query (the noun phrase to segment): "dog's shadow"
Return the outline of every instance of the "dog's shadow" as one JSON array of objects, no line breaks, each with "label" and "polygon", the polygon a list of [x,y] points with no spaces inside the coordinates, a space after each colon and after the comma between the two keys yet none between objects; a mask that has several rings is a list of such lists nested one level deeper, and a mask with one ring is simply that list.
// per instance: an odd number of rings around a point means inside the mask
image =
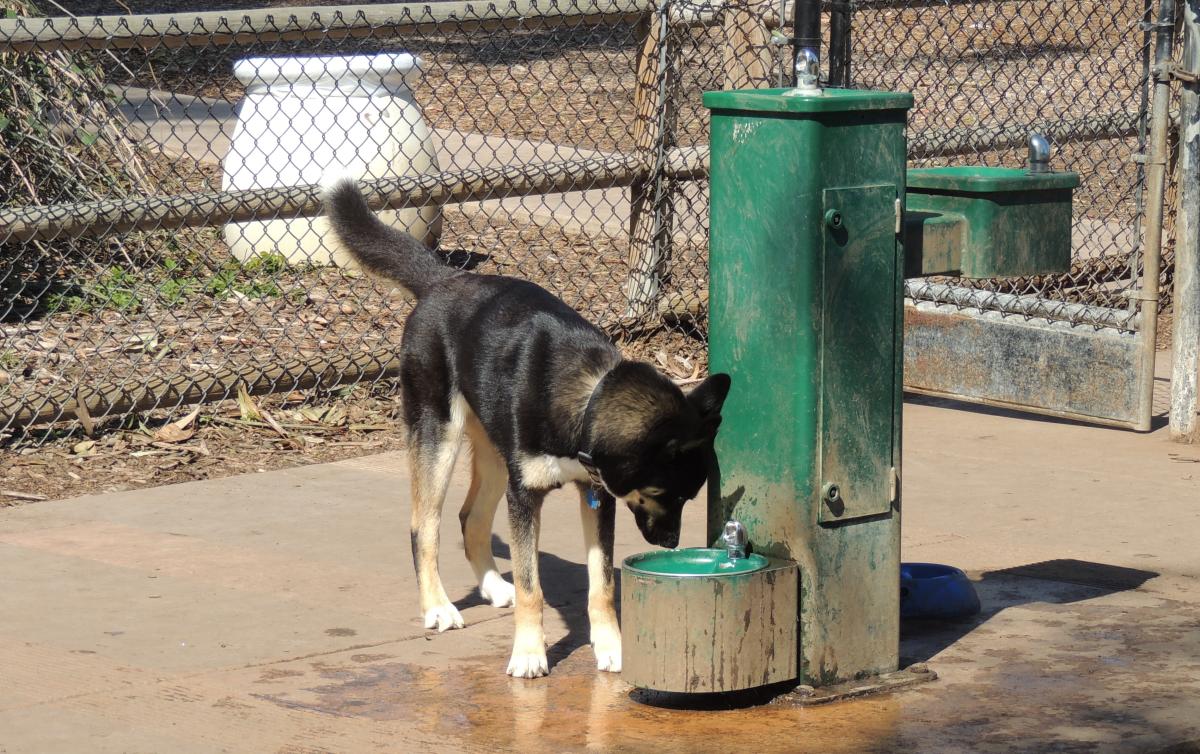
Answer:
[{"label": "dog's shadow", "polygon": [[[556,611],[567,627],[569,632],[547,648],[547,655],[551,668],[579,648],[589,643],[589,621],[587,613],[588,581],[586,565],[566,560],[550,553],[541,552],[539,556],[539,575],[546,605]],[[480,595],[478,589],[473,589],[469,595],[453,603],[459,609],[487,604]],[[493,533],[492,538],[492,549],[495,557],[510,560],[509,546]],[[614,570],[616,608],[619,616],[620,602],[620,570]],[[512,581],[512,572],[504,573],[506,580]]]}]

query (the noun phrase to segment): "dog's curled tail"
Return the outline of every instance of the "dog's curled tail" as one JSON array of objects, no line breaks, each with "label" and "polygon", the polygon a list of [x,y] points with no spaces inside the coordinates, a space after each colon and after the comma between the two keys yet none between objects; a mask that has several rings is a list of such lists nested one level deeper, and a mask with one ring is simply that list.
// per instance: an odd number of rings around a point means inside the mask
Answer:
[{"label": "dog's curled tail", "polygon": [[456,274],[455,270],[446,266],[420,241],[406,232],[383,223],[370,208],[355,182],[349,178],[336,180],[325,189],[323,196],[324,208],[335,236],[344,249],[367,271],[397,283],[419,298],[434,284]]}]

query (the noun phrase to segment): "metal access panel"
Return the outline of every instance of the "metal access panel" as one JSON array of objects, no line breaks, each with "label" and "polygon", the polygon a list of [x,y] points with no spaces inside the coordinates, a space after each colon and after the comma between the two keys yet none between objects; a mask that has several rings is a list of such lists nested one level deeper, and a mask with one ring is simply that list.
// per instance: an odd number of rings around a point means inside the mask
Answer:
[{"label": "metal access panel", "polygon": [[1139,400],[1143,379],[1152,379],[1152,375],[1142,376],[1140,334],[1088,325],[1076,325],[1017,315],[958,308],[946,304],[907,301],[905,307],[904,388],[924,394],[1107,425],[1144,429],[1150,420]]},{"label": "metal access panel", "polygon": [[822,298],[821,389],[820,509],[819,521],[825,524],[887,513],[892,505],[893,439],[895,434],[896,270],[897,265],[895,219],[896,185],[880,185],[823,190],[823,214],[825,221]]}]

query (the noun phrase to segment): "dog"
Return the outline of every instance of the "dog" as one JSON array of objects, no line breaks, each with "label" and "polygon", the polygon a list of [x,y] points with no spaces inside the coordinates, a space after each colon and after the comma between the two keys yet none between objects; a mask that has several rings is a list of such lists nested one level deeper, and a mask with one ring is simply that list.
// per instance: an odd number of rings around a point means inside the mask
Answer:
[{"label": "dog", "polygon": [[[632,512],[638,528],[649,543],[670,548],[678,545],[682,508],[704,485],[731,378],[714,373],[687,394],[650,364],[624,359],[607,336],[557,297],[532,282],[505,276],[468,273],[445,265],[417,239],[378,220],[354,182],[341,179],[324,191],[325,213],[336,241],[368,272],[402,287],[417,300],[406,322],[400,350],[399,382],[412,478],[411,544],[425,628],[444,630],[464,627],[463,618],[447,596],[438,570],[439,530],[443,502],[463,437],[471,444],[471,483],[459,515],[466,553],[484,599],[497,607],[515,606],[515,633],[508,675],[534,679],[548,674],[538,562],[540,514],[547,492],[571,483],[579,489],[589,584],[590,639],[599,671],[621,671],[621,637],[614,605],[613,549],[616,500],[621,499]],[[494,515],[502,496],[507,496],[514,584],[502,579],[490,549]]]}]

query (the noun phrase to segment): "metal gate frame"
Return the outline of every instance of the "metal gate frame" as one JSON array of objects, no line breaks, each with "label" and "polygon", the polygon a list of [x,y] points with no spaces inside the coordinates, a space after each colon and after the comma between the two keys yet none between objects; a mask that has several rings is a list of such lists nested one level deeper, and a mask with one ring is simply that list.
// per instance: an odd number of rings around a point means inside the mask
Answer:
[{"label": "metal gate frame", "polygon": [[1175,440],[1200,441],[1200,396],[1197,391],[1200,380],[1200,0],[1184,0],[1182,7],[1184,40],[1181,64],[1172,70],[1172,76],[1181,82],[1179,125],[1179,186],[1175,233],[1175,256],[1173,314],[1173,371],[1171,381],[1170,433]]}]

